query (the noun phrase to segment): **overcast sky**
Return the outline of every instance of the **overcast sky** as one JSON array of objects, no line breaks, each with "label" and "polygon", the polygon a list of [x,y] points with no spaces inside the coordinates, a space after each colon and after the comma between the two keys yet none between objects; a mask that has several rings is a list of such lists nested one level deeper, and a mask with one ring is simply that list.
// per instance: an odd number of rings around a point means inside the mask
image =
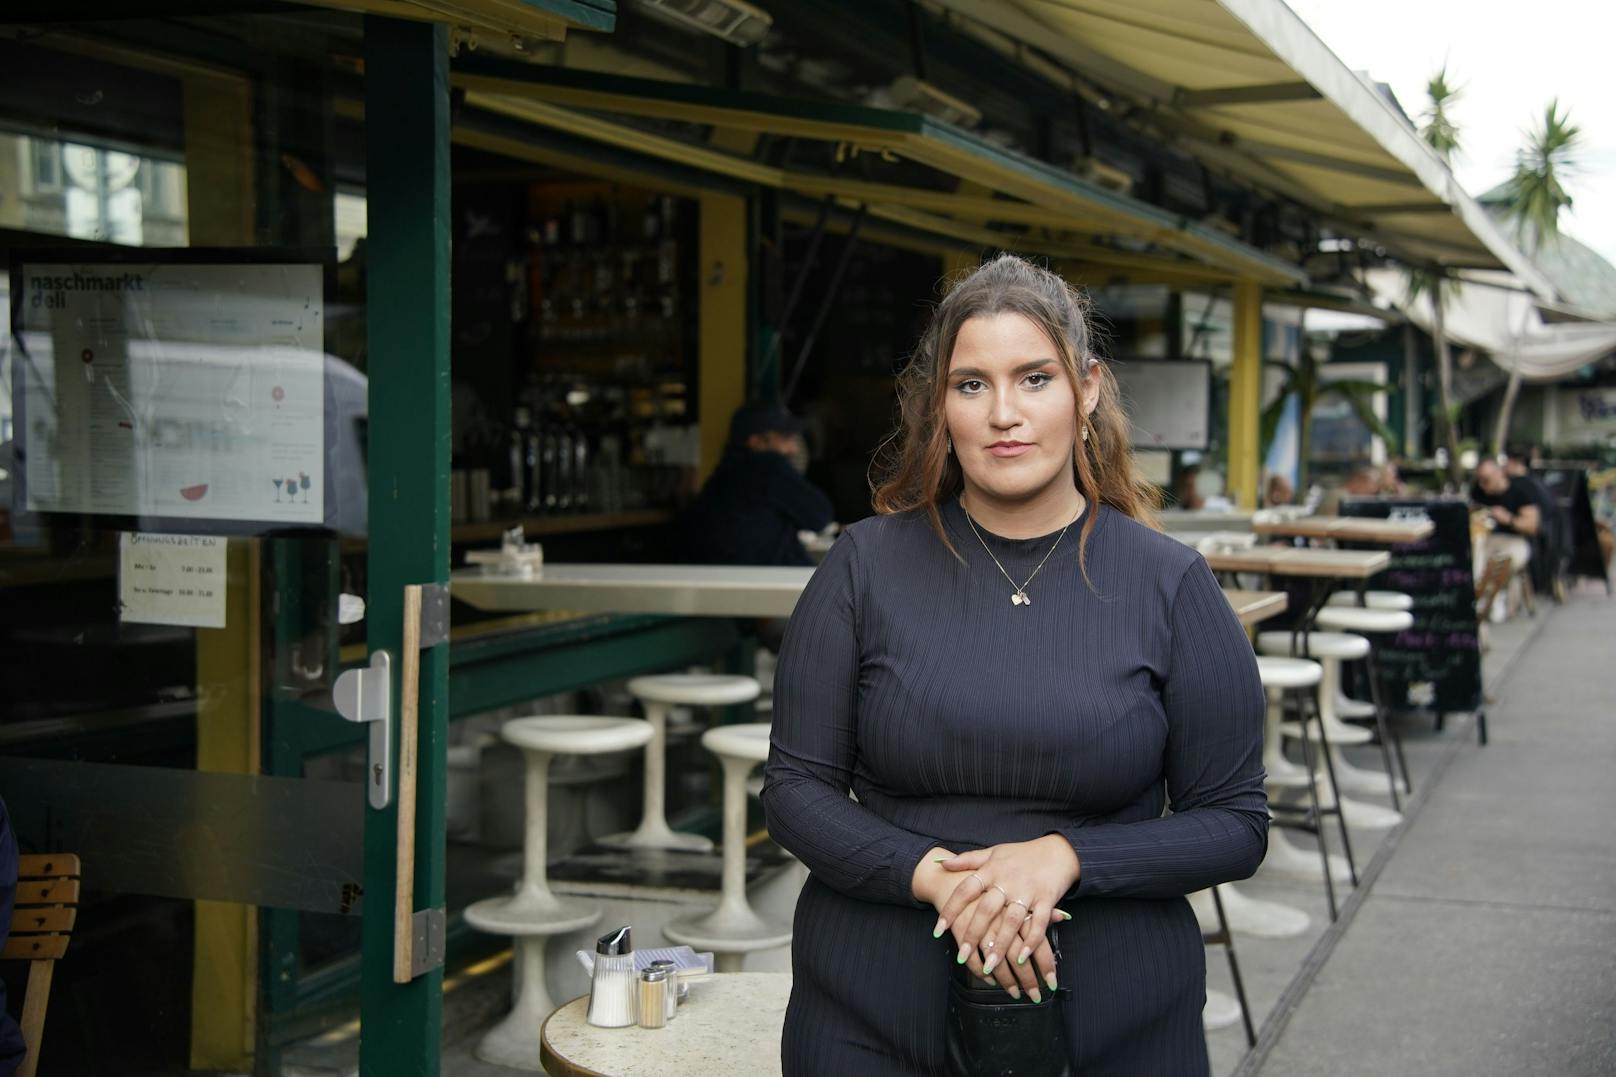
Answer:
[{"label": "overcast sky", "polygon": [[1580,170],[1567,182],[1575,207],[1561,216],[1561,229],[1616,263],[1616,32],[1616,3],[1611,0],[1286,0],[1347,65],[1391,86],[1403,107],[1417,123],[1428,102],[1424,86],[1445,61],[1451,78],[1464,92],[1452,112],[1464,144],[1454,163],[1460,183],[1477,196],[1507,178],[1526,129],[1538,121],[1550,99],[1558,97],[1584,135]]}]

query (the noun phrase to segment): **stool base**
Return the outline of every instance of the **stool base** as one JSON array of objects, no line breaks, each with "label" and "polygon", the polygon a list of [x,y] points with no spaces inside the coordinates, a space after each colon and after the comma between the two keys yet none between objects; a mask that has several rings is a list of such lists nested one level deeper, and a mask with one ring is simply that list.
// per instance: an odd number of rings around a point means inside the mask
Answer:
[{"label": "stool base", "polygon": [[[1265,873],[1314,882],[1323,882],[1321,858],[1315,849],[1304,850],[1290,843],[1282,831],[1276,828],[1270,831],[1267,854],[1259,870]],[[1351,885],[1351,871],[1344,857],[1332,853],[1329,858],[1332,881]]]},{"label": "stool base", "polygon": [[1209,989],[1206,993],[1206,1001],[1203,1011],[1203,1030],[1214,1031],[1240,1024],[1242,1012],[1238,1002],[1231,996],[1223,992]]},{"label": "stool base", "polygon": [[701,835],[672,831],[670,827],[642,827],[634,831],[615,834],[596,839],[599,845],[610,848],[625,849],[656,849],[678,852],[711,853],[715,847],[711,839]]},{"label": "stool base", "polygon": [[[1247,897],[1232,885],[1223,883],[1219,890],[1229,928],[1235,933],[1265,938],[1287,938],[1305,934],[1310,924],[1310,918],[1304,911],[1281,904]],[[1216,933],[1220,928],[1214,903],[1210,891],[1199,891],[1188,896],[1204,934]]]}]

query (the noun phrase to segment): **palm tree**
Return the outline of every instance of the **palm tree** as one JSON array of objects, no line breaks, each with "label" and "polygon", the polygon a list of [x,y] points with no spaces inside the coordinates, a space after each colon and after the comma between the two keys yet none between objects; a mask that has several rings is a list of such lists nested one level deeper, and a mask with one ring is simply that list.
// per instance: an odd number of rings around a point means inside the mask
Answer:
[{"label": "palm tree", "polygon": [[1260,459],[1266,459],[1287,402],[1293,395],[1298,399],[1299,463],[1297,490],[1307,487],[1307,471],[1311,448],[1311,416],[1317,404],[1332,396],[1341,398],[1371,431],[1386,442],[1389,451],[1395,454],[1399,451],[1399,439],[1374,411],[1373,396],[1387,388],[1384,384],[1363,379],[1327,379],[1322,376],[1321,366],[1304,339],[1297,361],[1268,360],[1267,364],[1284,371],[1284,379],[1277,395],[1262,412]]},{"label": "palm tree", "polygon": [[[1528,254],[1535,255],[1545,243],[1557,239],[1560,210],[1572,206],[1573,200],[1564,182],[1578,167],[1577,158],[1582,146],[1580,128],[1570,122],[1568,113],[1561,109],[1556,98],[1545,109],[1541,126],[1528,131],[1526,145],[1517,153],[1514,173],[1504,186],[1505,210]],[[1503,451],[1520,382],[1519,368],[1512,364],[1508,383],[1494,432],[1492,451],[1496,454]]]},{"label": "palm tree", "polygon": [[[1432,333],[1437,362],[1439,399],[1438,412],[1438,432],[1447,450],[1449,479],[1457,485],[1460,479],[1457,427],[1458,409],[1452,398],[1453,364],[1445,329],[1444,307],[1459,286],[1440,267],[1412,268],[1406,278],[1407,300],[1411,304],[1423,294],[1429,293],[1433,312]],[[1462,93],[1462,87],[1450,82],[1445,64],[1427,83],[1429,104],[1422,116],[1421,136],[1446,164],[1462,145],[1459,131],[1449,112]],[[1408,346],[1406,352],[1412,361],[1414,349]],[[1413,334],[1412,325],[1405,327],[1405,334]]]}]

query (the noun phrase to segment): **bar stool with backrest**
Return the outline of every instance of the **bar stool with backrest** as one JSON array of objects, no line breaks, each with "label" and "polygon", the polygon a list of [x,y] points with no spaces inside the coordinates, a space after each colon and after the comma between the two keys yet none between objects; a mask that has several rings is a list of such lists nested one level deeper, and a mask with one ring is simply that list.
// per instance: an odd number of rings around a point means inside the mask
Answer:
[{"label": "bar stool with backrest", "polygon": [[642,702],[651,735],[646,747],[644,770],[644,803],[641,822],[635,831],[602,837],[600,844],[615,847],[711,852],[713,841],[701,835],[675,832],[667,824],[665,803],[667,720],[673,706],[717,707],[752,702],[761,693],[757,680],[749,676],[691,673],[639,676],[629,681],[628,691]]},{"label": "bar stool with backrest", "polygon": [[[1389,780],[1394,808],[1400,808],[1398,773],[1402,775],[1402,787],[1411,792],[1411,782],[1400,736],[1392,726],[1383,700],[1375,653],[1377,642],[1395,633],[1413,628],[1413,614],[1407,611],[1343,605],[1327,606],[1317,614],[1316,624],[1319,628],[1361,634],[1370,638],[1370,650],[1364,659],[1371,699],[1371,714],[1363,716],[1373,719]],[[1392,766],[1395,752],[1396,767]]]},{"label": "bar stool with backrest", "polygon": [[554,755],[592,755],[628,751],[644,746],[652,737],[651,727],[638,719],[598,716],[545,716],[514,719],[501,727],[501,737],[524,752],[526,805],[523,877],[512,895],[478,901],[464,909],[465,922],[481,931],[515,938],[515,1001],[511,1013],[486,1034],[473,1052],[486,1062],[542,1072],[538,1028],[555,1007],[545,986],[545,946],[549,937],[589,927],[600,918],[601,909],[552,893],[547,878],[548,770]]},{"label": "bar stool with backrest", "polygon": [[746,953],[788,945],[792,936],[790,924],[772,922],[754,912],[747,898],[745,880],[747,799],[746,782],[749,771],[768,757],[770,728],[768,723],[746,723],[715,727],[702,736],[703,745],[719,758],[724,770],[723,811],[723,867],[721,897],[718,906],[711,911],[677,918],[663,929],[668,940],[715,953],[718,971],[739,972]]}]

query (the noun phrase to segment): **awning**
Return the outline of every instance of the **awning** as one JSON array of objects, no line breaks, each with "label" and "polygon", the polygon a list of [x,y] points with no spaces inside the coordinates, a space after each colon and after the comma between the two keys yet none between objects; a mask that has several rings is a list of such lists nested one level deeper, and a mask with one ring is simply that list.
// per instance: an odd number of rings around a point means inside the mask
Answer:
[{"label": "awning", "polygon": [[451,82],[466,92],[465,109],[512,119],[712,174],[849,207],[864,206],[870,217],[977,248],[1003,247],[1050,255],[1069,272],[1133,270],[1192,280],[1253,280],[1287,287],[1305,281],[1303,270],[1218,230],[1120,194],[922,114],[613,76],[474,56],[455,61]]},{"label": "awning", "polygon": [[[1600,321],[1549,323],[1542,318],[1536,301],[1505,273],[1471,274],[1445,301],[1443,314],[1446,336],[1455,343],[1485,352],[1503,371],[1517,370],[1526,381],[1554,381],[1616,352],[1616,323]],[[1374,270],[1365,275],[1369,286],[1405,311],[1409,318],[1429,334],[1434,320],[1429,295],[1409,301],[1404,274],[1395,270]]]},{"label": "awning", "polygon": [[490,31],[536,41],[561,40],[569,28],[610,32],[615,28],[616,0],[297,0],[308,5],[421,21],[435,22],[466,29]]},{"label": "awning", "polygon": [[1343,64],[1281,0],[932,0],[976,24],[981,34],[1004,34],[1044,52],[1137,106],[1130,119],[1153,127],[1196,157],[1315,209],[1345,234],[1368,238],[1408,261],[1509,270],[1546,299],[1553,287],[1468,194],[1390,100]]}]

